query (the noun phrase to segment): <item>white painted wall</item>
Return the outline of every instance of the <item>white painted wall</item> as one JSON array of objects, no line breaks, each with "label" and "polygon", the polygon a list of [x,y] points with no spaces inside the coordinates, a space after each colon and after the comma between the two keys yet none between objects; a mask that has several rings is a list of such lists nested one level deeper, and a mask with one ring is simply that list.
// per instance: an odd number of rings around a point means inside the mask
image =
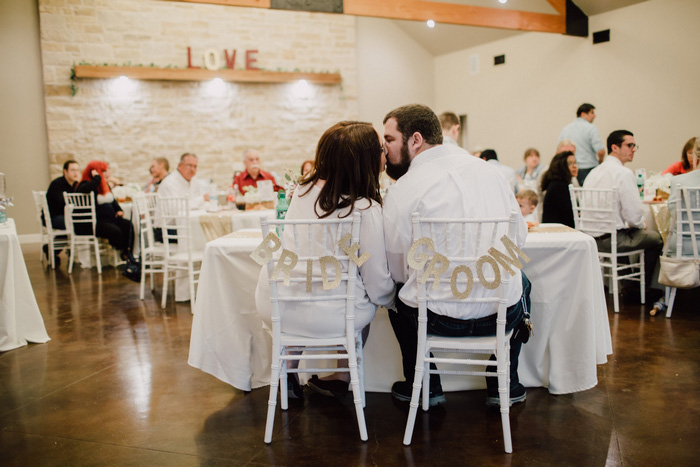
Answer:
[{"label": "white painted wall", "polygon": [[433,107],[435,79],[434,74],[434,57],[391,21],[382,19],[357,17],[358,97],[359,116],[361,120],[373,123],[381,135],[383,131],[382,120],[389,111],[402,105],[413,103],[419,103]]},{"label": "white painted wall", "polygon": [[[574,119],[577,106],[586,101],[597,106],[596,124],[604,141],[609,133],[617,129],[628,129],[634,133],[640,148],[630,168],[644,167],[650,171],[660,172],[672,162],[679,160],[682,147],[690,137],[700,135],[700,61],[697,56],[697,47],[700,42],[700,2],[696,0],[653,0],[636,5],[590,17],[590,32],[610,29],[611,42],[593,45],[590,37],[586,39],[541,33],[529,33],[438,57],[435,61],[435,92],[436,110],[450,109],[468,115],[468,133],[471,146],[494,147],[502,161],[514,167],[522,166],[522,154],[527,147],[534,146],[540,150],[546,163],[553,156],[558,135],[562,127]],[[468,61],[471,54],[479,54],[481,69],[479,74],[469,75]],[[506,54],[506,64],[493,66],[493,56]]]},{"label": "white painted wall", "polygon": [[39,40],[39,16],[36,2],[32,0],[0,0],[0,61],[3,65],[0,75],[0,172],[7,174],[7,194],[14,197],[14,206],[8,208],[7,215],[14,219],[19,235],[39,231],[32,194],[32,190],[45,190],[49,182],[47,150],[47,136],[44,112],[44,101]]}]

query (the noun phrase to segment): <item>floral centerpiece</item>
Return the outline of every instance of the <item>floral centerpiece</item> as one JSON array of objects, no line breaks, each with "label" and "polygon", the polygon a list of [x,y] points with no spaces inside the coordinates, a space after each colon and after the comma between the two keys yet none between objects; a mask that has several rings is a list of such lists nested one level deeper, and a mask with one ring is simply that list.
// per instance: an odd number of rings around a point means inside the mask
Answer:
[{"label": "floral centerpiece", "polygon": [[142,191],[138,185],[134,183],[130,183],[124,185],[116,186],[112,188],[112,192],[114,196],[118,202],[131,202],[136,195]]},{"label": "floral centerpiece", "polygon": [[645,194],[649,193],[655,199],[666,199],[669,197],[671,188],[671,182],[672,174],[657,174],[653,173],[646,179],[644,188]]},{"label": "floral centerpiece", "polygon": [[245,192],[244,196],[245,204],[245,211],[252,210],[274,209],[274,200],[262,200],[257,188],[251,185],[251,186],[242,187]]}]

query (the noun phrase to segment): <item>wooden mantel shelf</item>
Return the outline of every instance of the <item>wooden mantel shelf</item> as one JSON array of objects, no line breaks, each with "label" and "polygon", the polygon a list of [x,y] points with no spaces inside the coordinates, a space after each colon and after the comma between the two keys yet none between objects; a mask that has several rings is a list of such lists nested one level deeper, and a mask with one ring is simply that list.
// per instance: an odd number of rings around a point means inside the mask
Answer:
[{"label": "wooden mantel shelf", "polygon": [[263,83],[280,83],[297,81],[302,79],[312,83],[325,84],[341,84],[341,77],[339,73],[313,73],[258,70],[235,70],[231,69],[211,70],[200,68],[162,68],[142,66],[111,66],[75,65],[75,78],[96,78],[100,79],[124,76],[131,78],[144,80],[205,81],[220,78],[225,81],[236,82]]}]

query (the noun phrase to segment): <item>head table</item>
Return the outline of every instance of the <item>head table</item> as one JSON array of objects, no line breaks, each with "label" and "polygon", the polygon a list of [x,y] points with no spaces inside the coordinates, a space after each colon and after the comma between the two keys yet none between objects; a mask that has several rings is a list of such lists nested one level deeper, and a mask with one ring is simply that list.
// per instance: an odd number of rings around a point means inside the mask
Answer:
[{"label": "head table", "polygon": [[[534,335],[522,348],[519,371],[520,380],[527,387],[548,387],[551,394],[563,394],[586,390],[597,385],[597,364],[605,363],[612,352],[611,338],[602,280],[595,242],[592,237],[564,226],[551,224],[541,226],[528,235],[524,250],[531,260],[523,269],[532,283],[532,320],[534,324]],[[244,230],[209,242],[205,249],[191,335],[189,364],[242,390],[269,385],[271,339],[255,310],[255,289],[261,267],[250,258],[250,254],[261,241],[260,231]],[[402,379],[400,351],[389,322],[388,311],[380,307],[372,323],[364,354],[365,360],[366,390],[390,393],[392,382]],[[483,377],[465,378],[443,377],[443,388],[448,391],[485,388]]]},{"label": "head table", "polygon": [[0,351],[8,351],[25,345],[29,342],[38,343],[45,343],[50,340],[30,282],[13,219],[9,219],[4,223],[0,223]]}]

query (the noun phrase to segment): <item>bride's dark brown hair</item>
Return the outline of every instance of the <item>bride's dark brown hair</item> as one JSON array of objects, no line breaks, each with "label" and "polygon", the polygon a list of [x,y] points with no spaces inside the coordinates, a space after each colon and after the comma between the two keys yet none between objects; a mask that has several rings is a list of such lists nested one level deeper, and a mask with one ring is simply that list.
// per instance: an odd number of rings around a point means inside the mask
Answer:
[{"label": "bride's dark brown hair", "polygon": [[[299,186],[307,186],[306,194],[317,181],[322,180],[326,183],[321,188],[321,192],[313,209],[320,218],[324,218],[338,210],[350,207],[349,215],[352,211],[357,200],[363,198],[371,199],[381,204],[381,200],[379,180],[382,150],[378,135],[370,123],[351,121],[342,121],[329,128],[321,137],[318,144],[313,169],[302,180]],[[318,207],[323,212],[319,215]]]}]

